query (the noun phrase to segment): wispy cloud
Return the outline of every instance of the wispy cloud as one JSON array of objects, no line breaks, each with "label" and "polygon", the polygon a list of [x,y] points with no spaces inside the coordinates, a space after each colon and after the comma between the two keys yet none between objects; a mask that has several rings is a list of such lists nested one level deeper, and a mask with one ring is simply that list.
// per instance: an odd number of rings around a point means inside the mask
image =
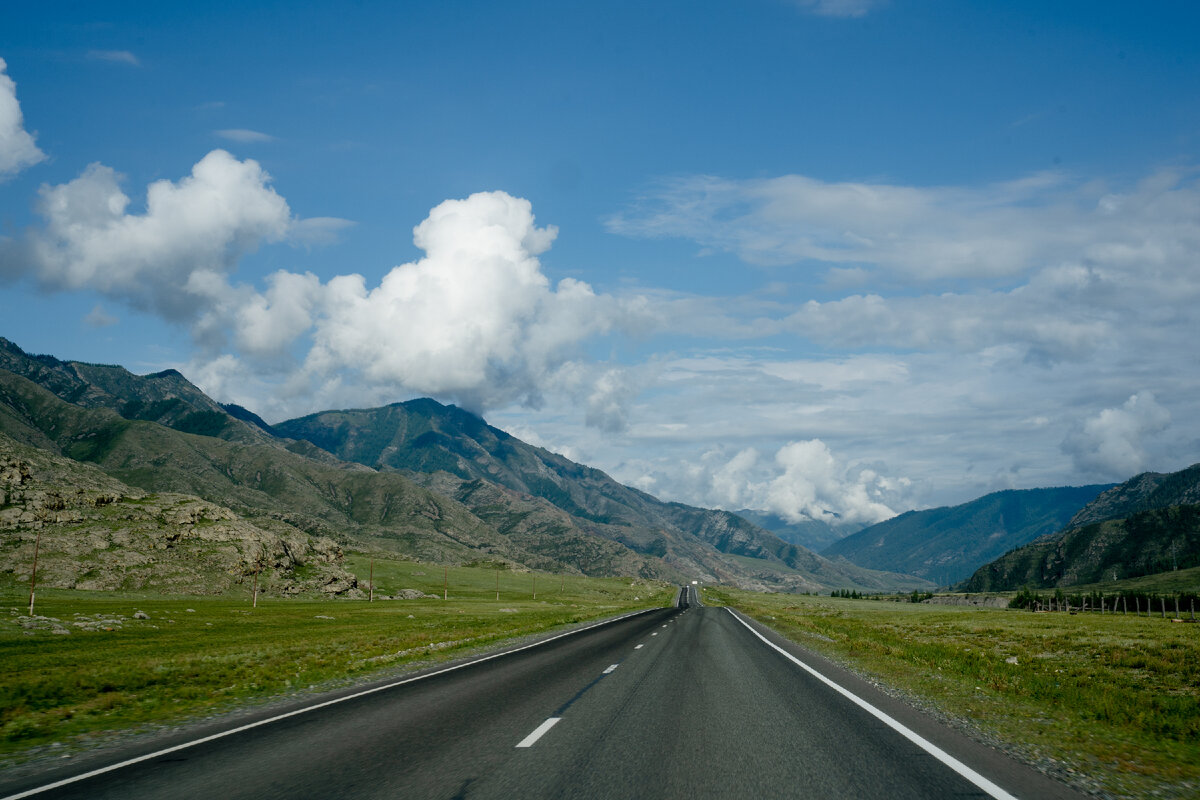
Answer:
[{"label": "wispy cloud", "polygon": [[214,132],[218,137],[231,141],[242,143],[262,143],[275,141],[276,137],[262,132],[248,129],[222,129]]},{"label": "wispy cloud", "polygon": [[104,309],[102,305],[96,304],[92,309],[84,318],[84,322],[90,327],[95,328],[99,328],[108,327],[116,324],[119,320]]},{"label": "wispy cloud", "polygon": [[132,66],[141,66],[141,62],[135,54],[127,50],[90,50],[87,54],[89,59],[115,63],[126,64]]},{"label": "wispy cloud", "polygon": [[805,12],[820,16],[846,18],[854,18],[864,16],[874,9],[884,4],[887,0],[792,0],[796,5]]}]

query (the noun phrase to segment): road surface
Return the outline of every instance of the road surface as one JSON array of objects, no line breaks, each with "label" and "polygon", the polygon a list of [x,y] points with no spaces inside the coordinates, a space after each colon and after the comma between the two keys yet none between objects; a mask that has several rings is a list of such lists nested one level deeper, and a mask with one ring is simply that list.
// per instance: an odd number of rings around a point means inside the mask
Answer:
[{"label": "road surface", "polygon": [[[17,784],[0,780],[0,796],[51,798],[220,798],[324,798],[768,798],[1074,798],[1078,795],[1000,754],[968,740],[768,632],[728,610],[700,606],[693,587],[686,588],[676,608],[652,610],[516,651],[357,694],[280,718],[264,717],[234,734],[221,731],[201,743],[167,742],[178,749],[140,754],[142,760],[81,779],[67,772]],[[837,690],[793,660],[796,656],[846,689]]]}]

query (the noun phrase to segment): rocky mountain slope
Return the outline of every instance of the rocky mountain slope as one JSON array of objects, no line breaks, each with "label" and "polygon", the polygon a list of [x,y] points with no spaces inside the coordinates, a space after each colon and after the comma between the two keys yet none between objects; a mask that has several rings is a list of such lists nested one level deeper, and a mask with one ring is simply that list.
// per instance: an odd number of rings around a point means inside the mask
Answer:
[{"label": "rocky mountain slope", "polygon": [[1061,529],[1083,506],[1096,498],[1107,486],[1092,486],[1000,491],[957,506],[908,512],[864,529],[832,544],[821,553],[828,557],[843,557],[861,566],[909,573],[946,585],[961,581],[981,566],[1014,548]]},{"label": "rocky mountain slope", "polygon": [[1200,463],[1174,474],[1145,473],[1104,492],[1077,513],[1064,529],[1009,552],[977,570],[960,588],[966,592],[1058,587],[1143,576],[1200,565]]},{"label": "rocky mountain slope", "polygon": [[330,537],[342,545],[386,550],[432,561],[495,560],[519,567],[653,578],[723,580],[747,587],[815,591],[828,588],[903,589],[926,586],[920,579],[872,572],[845,562],[832,562],[786,543],[735,515],[660,501],[612,480],[609,476],[513,438],[465,411],[426,399],[358,412],[330,412],[271,427],[248,410],[215,403],[175,371],[137,377],[120,367],[64,362],[49,356],[30,356],[5,339],[0,342],[0,430],[22,443],[94,465],[129,486],[148,492],[193,495],[225,508],[252,526],[283,524],[308,535]]},{"label": "rocky mountain slope", "polygon": [[263,527],[247,522],[229,509],[190,495],[146,492],[127,485],[96,468],[19,443],[0,432],[0,572],[8,572],[23,582],[29,580],[35,545],[38,550],[38,585],[95,590],[153,590],[181,594],[219,594],[241,583],[247,586],[257,570],[260,589],[266,593],[287,595],[309,593],[352,596],[358,593],[355,577],[341,567],[342,551],[330,538],[310,536],[285,523],[269,522]]},{"label": "rocky mountain slope", "polygon": [[[487,558],[546,569],[573,568],[555,558],[524,549],[520,529],[505,537],[452,498],[424,489],[398,473],[380,473],[356,464],[340,463],[326,453],[327,464],[270,444],[249,444],[180,432],[151,422],[127,420],[106,409],[86,409],[68,404],[28,381],[0,369],[0,429],[17,440],[95,465],[127,484],[149,492],[190,493],[227,507],[252,523],[282,522],[311,535],[331,537],[343,545],[368,546],[433,561],[466,561]],[[669,570],[653,559],[641,559],[614,546],[613,557],[631,573],[656,578]]]},{"label": "rocky mountain slope", "polygon": [[727,581],[760,588],[791,588],[804,591],[854,585],[876,589],[905,588],[912,579],[870,572],[844,562],[833,562],[790,544],[734,514],[661,501],[645,493],[618,483],[605,473],[517,439],[463,409],[422,399],[377,408],[323,412],[273,425],[273,430],[286,437],[306,440],[344,459],[382,470],[399,470],[420,484],[452,494],[481,516],[485,513],[456,484],[489,484],[509,491],[512,503],[534,503],[544,510],[549,503],[580,529],[622,545],[637,553],[659,557],[693,579]]}]

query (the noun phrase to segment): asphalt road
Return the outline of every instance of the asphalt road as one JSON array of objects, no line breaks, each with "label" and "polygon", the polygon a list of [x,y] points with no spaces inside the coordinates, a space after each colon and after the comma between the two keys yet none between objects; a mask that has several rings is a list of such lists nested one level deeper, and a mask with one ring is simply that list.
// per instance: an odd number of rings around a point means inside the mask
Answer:
[{"label": "asphalt road", "polygon": [[[88,778],[38,792],[38,787],[66,775],[0,788],[0,794],[46,798],[255,798],[507,798],[868,798],[1077,797],[1072,792],[996,752],[969,741],[767,632],[766,636],[882,711],[874,714],[771,647],[728,609],[699,607],[691,589],[679,608],[655,610],[488,660],[364,694],[179,749]],[[929,747],[922,746],[879,720],[888,715]],[[959,773],[953,763],[981,776],[985,789]]]}]

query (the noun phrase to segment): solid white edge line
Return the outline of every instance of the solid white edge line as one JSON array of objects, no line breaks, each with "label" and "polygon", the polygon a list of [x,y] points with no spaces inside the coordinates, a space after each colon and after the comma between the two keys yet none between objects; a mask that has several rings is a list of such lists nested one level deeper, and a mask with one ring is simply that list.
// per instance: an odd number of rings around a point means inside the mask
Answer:
[{"label": "solid white edge line", "polygon": [[535,743],[552,727],[561,720],[561,717],[549,717],[526,737],[515,746],[518,748],[526,748],[530,747]]},{"label": "solid white edge line", "polygon": [[15,794],[4,796],[0,800],[19,800],[165,755],[309,712],[471,666],[552,642],[559,639],[656,610],[651,608],[596,623],[513,649],[491,654],[469,662],[451,666],[432,672],[407,678],[295,710],[150,753],[37,787]]},{"label": "solid white edge line", "polygon": [[1014,796],[893,718],[767,639],[731,608],[726,607],[733,617],[763,642],[787,658],[817,679],[845,697],[912,742],[996,800],[1017,800]]}]

